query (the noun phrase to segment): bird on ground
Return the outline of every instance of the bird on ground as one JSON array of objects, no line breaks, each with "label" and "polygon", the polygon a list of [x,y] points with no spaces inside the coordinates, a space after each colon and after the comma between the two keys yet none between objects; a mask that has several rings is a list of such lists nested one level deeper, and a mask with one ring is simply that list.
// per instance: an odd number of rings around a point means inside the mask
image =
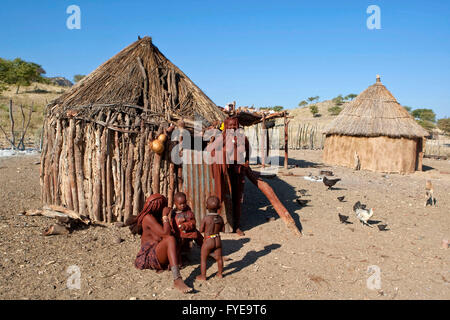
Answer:
[{"label": "bird on ground", "polygon": [[303,196],[305,196],[307,194],[307,190],[305,189],[301,189],[297,191]]},{"label": "bird on ground", "polygon": [[326,176],[323,177],[323,182],[328,188],[328,190],[332,189],[332,188],[335,184],[341,180],[340,178],[336,179],[330,179],[326,178]]},{"label": "bird on ground", "polygon": [[341,202],[343,202],[345,197],[346,196],[341,196],[336,198]]},{"label": "bird on ground", "polygon": [[303,207],[304,206],[305,206],[311,201],[307,199],[303,199],[297,198],[296,201],[299,205]]},{"label": "bird on ground", "polygon": [[357,208],[364,209],[366,209],[366,205],[365,204],[361,204],[360,201],[358,201],[354,204],[353,209],[353,211],[356,211]]},{"label": "bird on ground", "polygon": [[388,224],[378,224],[377,226],[380,231],[386,231],[389,229],[386,229],[387,225]]},{"label": "bird on ground", "polygon": [[349,224],[352,223],[347,221],[349,217],[350,216],[341,215],[343,214],[338,213],[338,215],[340,222],[345,224]]},{"label": "bird on ground", "polygon": [[359,200],[354,206],[353,208],[357,218],[364,224],[370,227],[372,227],[368,222],[368,221],[373,215],[373,208],[368,209],[370,210],[364,209],[362,208],[360,202],[359,204]]},{"label": "bird on ground", "polygon": [[321,170],[320,173],[320,175],[331,176],[333,176],[334,175],[332,171],[325,170]]}]

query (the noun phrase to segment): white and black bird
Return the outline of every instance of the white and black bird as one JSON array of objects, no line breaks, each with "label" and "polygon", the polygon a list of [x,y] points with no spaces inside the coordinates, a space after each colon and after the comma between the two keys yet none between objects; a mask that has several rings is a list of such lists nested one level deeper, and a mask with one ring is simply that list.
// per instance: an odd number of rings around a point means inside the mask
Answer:
[{"label": "white and black bird", "polygon": [[364,207],[364,209],[359,201],[354,204],[353,209],[357,218],[364,224],[370,227],[372,227],[368,222],[368,221],[373,215],[373,208],[371,208],[368,210]]}]

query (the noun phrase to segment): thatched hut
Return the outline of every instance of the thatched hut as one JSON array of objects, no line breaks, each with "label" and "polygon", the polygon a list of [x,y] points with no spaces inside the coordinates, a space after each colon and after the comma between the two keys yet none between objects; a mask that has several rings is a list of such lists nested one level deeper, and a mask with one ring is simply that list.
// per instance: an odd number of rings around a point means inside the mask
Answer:
[{"label": "thatched hut", "polygon": [[381,82],[378,75],[376,83],[369,87],[350,102],[325,130],[326,138],[324,147],[323,158],[324,163],[331,165],[336,165],[381,172],[404,173],[410,173],[416,170],[422,170],[422,162],[424,143],[424,137],[429,135],[398,102],[385,86]]},{"label": "thatched hut", "polygon": [[167,140],[165,149],[162,155],[151,151],[150,142],[177,120],[184,120],[187,129],[192,131],[192,121],[200,119],[203,127],[225,120],[225,114],[179,69],[173,64],[154,46],[150,37],[144,37],[122,50],[46,107],[44,138],[40,174],[43,205],[60,205],[89,217],[93,220],[106,222],[125,221],[129,216],[138,214],[146,196],[158,192],[167,196],[170,204],[174,191],[182,189],[182,172],[169,160],[171,142]]}]

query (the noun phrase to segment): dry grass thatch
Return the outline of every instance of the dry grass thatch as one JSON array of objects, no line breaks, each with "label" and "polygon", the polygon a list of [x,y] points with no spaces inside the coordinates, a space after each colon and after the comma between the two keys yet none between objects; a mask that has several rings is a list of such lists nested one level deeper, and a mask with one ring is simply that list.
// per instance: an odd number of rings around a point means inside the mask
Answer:
[{"label": "dry grass thatch", "polygon": [[358,95],[353,101],[349,102],[337,117],[329,124],[325,130],[326,135],[338,134],[336,135],[361,136],[367,137],[386,136],[396,138],[402,137],[409,138],[420,138],[428,135],[428,132],[419,125],[408,112],[406,109],[401,106],[390,92],[380,81],[379,77],[377,77],[377,82]]},{"label": "dry grass thatch", "polygon": [[85,120],[93,119],[100,110],[120,108],[137,110],[136,115],[140,115],[144,110],[143,118],[155,121],[185,118],[189,120],[196,118],[206,120],[206,124],[222,120],[226,117],[215,104],[178,68],[165,57],[152,42],[151,37],[145,37],[128,46],[116,55],[101,65],[94,71],[50,104],[47,110],[48,114],[60,118],[73,117]]}]

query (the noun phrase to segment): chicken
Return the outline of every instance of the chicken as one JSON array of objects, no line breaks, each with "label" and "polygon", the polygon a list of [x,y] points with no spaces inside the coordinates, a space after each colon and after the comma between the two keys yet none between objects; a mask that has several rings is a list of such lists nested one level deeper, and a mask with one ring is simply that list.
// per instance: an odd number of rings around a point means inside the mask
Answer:
[{"label": "chicken", "polygon": [[349,224],[352,223],[347,221],[349,217],[350,216],[341,215],[343,214],[338,213],[338,215],[340,222],[345,224]]},{"label": "chicken", "polygon": [[433,193],[434,193],[433,186],[430,180],[427,180],[426,183],[426,198],[425,207],[429,205],[431,206],[436,205],[436,200]]},{"label": "chicken", "polygon": [[366,209],[366,205],[365,204],[361,204],[360,201],[358,201],[354,204],[353,209],[355,212],[357,208]]},{"label": "chicken", "polygon": [[333,176],[333,172],[331,171],[325,170],[321,170],[320,173],[320,175],[329,176]]},{"label": "chicken", "polygon": [[302,205],[302,207],[307,205],[310,201],[311,200],[297,198],[296,201],[301,207]]},{"label": "chicken", "polygon": [[364,224],[370,227],[372,227],[369,223],[368,225],[368,221],[373,215],[373,208],[371,208],[368,210],[362,207],[359,201],[354,205],[354,207],[353,208],[357,218]]},{"label": "chicken", "polygon": [[325,175],[323,178],[323,182],[328,188],[328,190],[332,189],[332,188],[335,184],[341,180],[340,178],[336,179],[328,179]]},{"label": "chicken", "polygon": [[380,231],[386,231],[389,229],[386,229],[387,225],[388,224],[378,224],[377,226]]},{"label": "chicken", "polygon": [[346,196],[341,196],[336,198],[341,202],[343,202],[345,197]]}]

